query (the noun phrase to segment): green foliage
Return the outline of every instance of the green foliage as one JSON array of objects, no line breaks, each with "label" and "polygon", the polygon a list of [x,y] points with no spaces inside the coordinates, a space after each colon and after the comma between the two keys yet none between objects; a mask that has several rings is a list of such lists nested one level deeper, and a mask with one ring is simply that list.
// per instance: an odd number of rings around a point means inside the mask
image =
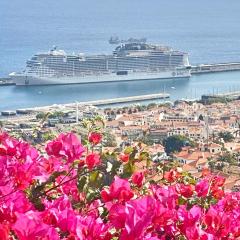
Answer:
[{"label": "green foliage", "polygon": [[156,107],[158,105],[155,103],[151,103],[147,105],[147,110],[150,110]]},{"label": "green foliage", "polygon": [[198,119],[201,121],[205,120],[204,119],[203,115],[201,114],[200,114]]},{"label": "green foliage", "polygon": [[211,158],[208,158],[208,165],[210,170],[213,171],[216,167],[216,161]]},{"label": "green foliage", "polygon": [[145,111],[147,107],[144,105],[137,105],[136,108],[139,112],[144,111]]},{"label": "green foliage", "polygon": [[138,141],[143,143],[149,146],[153,145],[154,143],[154,141],[147,135],[144,136],[138,139]]},{"label": "green foliage", "polygon": [[56,137],[53,133],[49,131],[50,132],[46,132],[42,134],[42,140],[45,142],[51,140],[52,140]]},{"label": "green foliage", "polygon": [[56,111],[52,113],[50,113],[48,118],[52,119],[56,118],[60,118],[65,116],[65,113],[60,111]]},{"label": "green foliage", "polygon": [[230,142],[235,139],[234,138],[234,137],[232,133],[227,131],[223,132],[220,132],[218,135],[218,137],[223,139],[225,143],[226,142]]},{"label": "green foliage", "polygon": [[207,99],[203,99],[199,101],[201,103],[206,105],[210,105],[214,103],[227,103],[232,101],[231,99],[224,97],[210,97]]},{"label": "green foliage", "polygon": [[229,152],[227,152],[219,156],[218,160],[223,163],[227,163],[231,165],[237,165],[238,163],[238,162],[235,155]]},{"label": "green foliage", "polygon": [[105,123],[102,116],[101,116],[98,115],[93,118],[87,119],[83,119],[82,124],[83,128],[87,130],[89,132],[98,132],[105,127]]},{"label": "green foliage", "polygon": [[104,138],[103,145],[105,147],[117,147],[117,144],[115,135],[111,133],[112,132],[106,130],[104,134]]},{"label": "green foliage", "polygon": [[158,107],[164,107],[168,108],[172,107],[172,103],[170,102],[166,102],[158,104]]},{"label": "green foliage", "polygon": [[181,151],[182,147],[187,146],[194,146],[194,143],[188,138],[184,136],[180,135],[174,135],[169,137],[163,141],[163,144],[165,148],[166,153],[168,154]]},{"label": "green foliage", "polygon": [[45,113],[41,112],[36,115],[36,119],[44,119],[46,115]]}]

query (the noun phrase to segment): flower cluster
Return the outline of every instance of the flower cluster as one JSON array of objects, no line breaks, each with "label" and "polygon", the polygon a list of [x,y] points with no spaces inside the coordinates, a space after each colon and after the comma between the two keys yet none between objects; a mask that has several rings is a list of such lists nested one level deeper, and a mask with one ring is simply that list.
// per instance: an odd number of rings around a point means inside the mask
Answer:
[{"label": "flower cluster", "polygon": [[41,153],[27,143],[13,138],[5,133],[1,133],[0,138],[0,240],[57,240],[61,239],[70,240],[143,240],[186,239],[215,240],[240,239],[240,192],[224,192],[224,178],[205,171],[200,179],[195,179],[189,174],[176,167],[169,168],[162,164],[153,163],[146,152],[138,146],[126,148],[123,153],[102,153],[99,148],[103,135],[97,132],[93,132],[89,134],[87,146],[83,146],[78,138],[72,133],[62,134],[55,140],[48,142],[44,153]]}]

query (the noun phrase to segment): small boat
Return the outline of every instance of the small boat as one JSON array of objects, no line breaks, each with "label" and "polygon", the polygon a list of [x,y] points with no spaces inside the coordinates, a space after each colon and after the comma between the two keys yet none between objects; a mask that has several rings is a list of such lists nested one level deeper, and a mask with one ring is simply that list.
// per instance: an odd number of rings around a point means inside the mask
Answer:
[{"label": "small boat", "polygon": [[15,116],[16,114],[16,112],[14,111],[2,111],[1,114],[3,116]]},{"label": "small boat", "polygon": [[112,44],[119,44],[121,42],[119,38],[120,37],[113,37],[113,36],[109,39],[109,43]]}]

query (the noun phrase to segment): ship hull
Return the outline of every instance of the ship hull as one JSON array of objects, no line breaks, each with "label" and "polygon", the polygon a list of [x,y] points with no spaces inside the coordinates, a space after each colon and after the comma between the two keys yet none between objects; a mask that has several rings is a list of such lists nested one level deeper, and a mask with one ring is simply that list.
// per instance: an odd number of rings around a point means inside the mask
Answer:
[{"label": "ship hull", "polygon": [[130,73],[126,75],[118,75],[113,73],[111,74],[94,75],[82,76],[76,76],[54,77],[44,77],[34,76],[19,74],[13,74],[10,76],[12,80],[15,84],[19,86],[36,85],[55,85],[78,84],[100,83],[113,82],[126,82],[144,80],[153,80],[181,78],[189,78],[191,75],[189,70],[179,70],[177,71],[153,72]]}]

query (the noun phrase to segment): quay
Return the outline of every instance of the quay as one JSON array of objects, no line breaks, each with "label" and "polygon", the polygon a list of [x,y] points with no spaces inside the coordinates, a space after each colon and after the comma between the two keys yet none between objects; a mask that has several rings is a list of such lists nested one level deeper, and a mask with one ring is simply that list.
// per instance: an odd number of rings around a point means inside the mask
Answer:
[{"label": "quay", "polygon": [[235,92],[230,92],[224,93],[214,94],[202,95],[202,100],[205,101],[211,100],[218,99],[236,100],[240,98],[240,91],[233,91]]},{"label": "quay", "polygon": [[235,62],[231,63],[225,63],[207,64],[202,64],[194,66],[191,67],[191,74],[195,74],[212,73],[218,72],[235,71],[239,71],[240,69],[240,62]]},{"label": "quay", "polygon": [[110,99],[100,100],[85,102],[80,102],[77,104],[82,105],[88,105],[99,106],[115,104],[127,103],[143,101],[150,100],[165,99],[170,97],[170,94],[166,93],[158,93],[160,94],[155,94],[143,95],[126,97]]},{"label": "quay", "polygon": [[[95,107],[99,106],[112,105],[114,104],[129,103],[144,101],[155,100],[166,99],[170,97],[170,94],[166,93],[159,93],[155,94],[143,95],[126,97],[119,98],[109,99],[90,101],[82,102],[78,102],[66,104],[55,104],[50,106],[38,107],[22,109],[18,109],[15,111],[7,111],[2,112],[2,116],[5,116],[14,115],[13,113],[21,115],[24,114],[31,114],[35,112],[45,112],[57,110],[64,108],[67,109],[75,109],[77,105],[78,106],[95,106]],[[8,113],[11,112],[11,114]]]}]

